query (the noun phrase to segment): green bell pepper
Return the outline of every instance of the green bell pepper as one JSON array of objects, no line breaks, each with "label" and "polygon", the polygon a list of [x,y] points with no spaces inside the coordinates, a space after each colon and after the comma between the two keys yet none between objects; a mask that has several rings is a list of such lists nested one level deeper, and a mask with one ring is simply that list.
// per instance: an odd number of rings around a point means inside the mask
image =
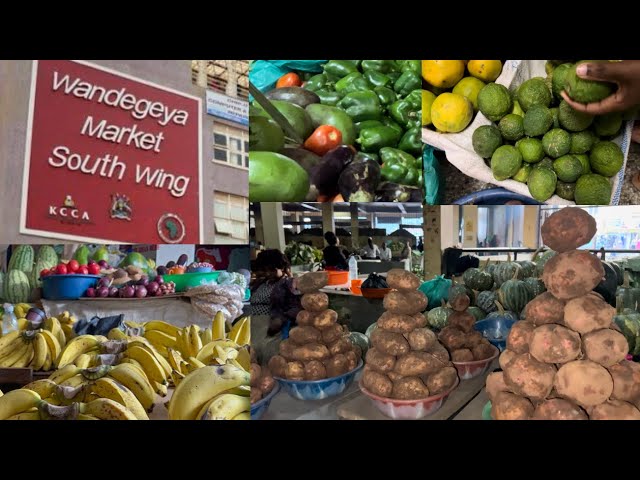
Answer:
[{"label": "green bell pepper", "polygon": [[399,96],[403,97],[407,95],[413,91],[420,88],[422,84],[422,81],[420,75],[412,71],[408,70],[402,73],[399,78],[395,81],[394,86],[394,90]]},{"label": "green bell pepper", "polygon": [[368,70],[364,72],[363,76],[367,79],[369,83],[375,87],[383,87],[387,86],[391,82],[390,78],[386,75],[380,72],[373,70]]},{"label": "green bell pepper", "polygon": [[410,93],[403,99],[410,103],[411,103],[412,106],[417,109],[421,108],[422,104],[422,98],[423,90],[421,89],[417,89],[415,90],[414,90]]},{"label": "green bell pepper", "polygon": [[377,163],[379,163],[380,158],[378,154],[374,153],[366,152],[359,151],[354,158],[354,161],[360,161],[367,160],[374,161]]},{"label": "green bell pepper", "polygon": [[373,91],[367,90],[362,91],[358,91],[347,94],[338,104],[338,107],[342,109],[352,118],[354,122],[360,122],[366,120],[375,120],[381,118],[382,114],[382,109],[377,96]]},{"label": "green bell pepper", "polygon": [[359,72],[353,72],[344,77],[338,81],[335,85],[335,90],[345,95],[357,91],[365,90],[369,90],[373,87],[366,78]]},{"label": "green bell pepper", "polygon": [[412,71],[418,75],[421,75],[421,60],[397,60],[397,62],[400,66],[402,72],[408,71]]},{"label": "green bell pepper", "polygon": [[410,102],[405,99],[400,99],[395,102],[389,107],[388,112],[392,119],[399,123],[403,127],[408,129],[410,121],[417,119],[419,124],[422,118],[418,116],[419,109]]},{"label": "green bell pepper", "polygon": [[422,154],[423,146],[421,138],[421,130],[418,126],[417,128],[412,128],[406,131],[400,140],[398,145],[398,149],[417,156]]},{"label": "green bell pepper", "polygon": [[371,70],[376,71],[382,73],[387,73],[398,69],[397,66],[393,60],[363,60],[361,66],[363,71]]},{"label": "green bell pepper", "polygon": [[407,124],[407,129],[420,128],[422,125],[422,111],[420,108],[415,114],[415,116],[411,117]]},{"label": "green bell pepper", "polygon": [[361,130],[360,135],[355,141],[361,145],[363,151],[368,152],[378,152],[381,148],[395,146],[398,142],[400,138],[398,132],[390,127],[384,126],[379,126],[375,127],[365,128]]},{"label": "green bell pepper", "polygon": [[379,86],[374,88],[374,92],[376,93],[381,104],[386,107],[386,106],[390,105],[397,100],[397,96],[395,92],[391,89],[385,86]]},{"label": "green bell pepper", "polygon": [[394,71],[387,73],[387,75],[390,79],[392,83],[395,83],[398,78],[400,77],[402,72],[398,71]]},{"label": "green bell pepper", "polygon": [[314,92],[317,94],[320,99],[320,103],[324,105],[328,105],[335,106],[343,98],[343,94],[339,92],[333,91],[326,88],[323,88]]},{"label": "green bell pepper", "polygon": [[391,118],[384,116],[381,121],[384,125],[392,128],[397,131],[401,137],[404,132],[404,130],[402,126],[401,126],[395,121]]},{"label": "green bell pepper", "polygon": [[318,74],[313,76],[306,81],[303,88],[314,92],[325,87],[328,82],[328,78],[326,74],[322,73],[323,74]]},{"label": "green bell pepper", "polygon": [[357,66],[352,61],[346,60],[331,60],[324,65],[324,72],[327,74],[332,75],[339,78],[342,78],[353,72],[357,72]]},{"label": "green bell pepper", "polygon": [[380,156],[383,163],[381,171],[383,178],[392,182],[412,186],[418,186],[419,182],[421,166],[419,166],[417,160],[411,155],[401,150],[395,148],[385,147],[380,149]]},{"label": "green bell pepper", "polygon": [[362,130],[374,127],[380,127],[385,125],[380,121],[378,120],[367,120],[365,121],[359,122],[355,124],[356,132],[359,135]]}]

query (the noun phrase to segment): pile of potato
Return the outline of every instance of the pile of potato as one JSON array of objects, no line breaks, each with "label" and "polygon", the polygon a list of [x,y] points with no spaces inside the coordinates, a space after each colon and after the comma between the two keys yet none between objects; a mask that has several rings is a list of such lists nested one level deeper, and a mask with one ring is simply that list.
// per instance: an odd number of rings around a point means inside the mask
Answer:
[{"label": "pile of potato", "polygon": [[467,311],[470,304],[470,300],[468,296],[463,293],[449,300],[453,312],[448,316],[448,325],[440,331],[438,338],[442,344],[446,347],[450,354],[453,362],[467,362],[483,360],[490,358],[497,353],[495,347],[479,332],[474,329],[476,320],[474,316]]},{"label": "pile of potato", "polygon": [[377,327],[371,334],[372,347],[367,351],[362,383],[367,390],[378,396],[405,400],[422,399],[447,391],[456,383],[457,371],[451,364],[447,350],[439,343],[435,333],[426,327],[427,319],[421,312],[427,308],[427,297],[417,289],[422,282],[416,275],[401,269],[391,269],[387,275],[387,283],[392,290],[384,298],[383,305],[386,311],[378,320]]},{"label": "pile of potato", "polygon": [[486,390],[492,402],[492,418],[500,420],[533,419],[564,420],[640,419],[640,365],[625,360],[628,350],[628,344],[613,322],[615,310],[607,304],[599,294],[592,291],[605,275],[600,260],[586,251],[579,251],[575,249],[590,241],[596,232],[596,221],[581,208],[565,208],[550,216],[542,227],[542,238],[546,245],[559,253],[544,266],[543,279],[548,291],[538,296],[527,305],[525,312],[526,321],[516,322],[507,339],[507,349],[500,355],[500,365],[503,371],[490,374],[486,382]]},{"label": "pile of potato", "polygon": [[297,326],[290,330],[289,337],[279,345],[279,354],[269,360],[268,366],[275,376],[299,381],[303,380],[310,381],[339,376],[356,368],[362,355],[360,348],[351,342],[346,328],[336,323],[338,316],[334,310],[328,309],[329,298],[325,293],[318,291],[329,283],[327,272],[311,272],[298,278],[297,289],[304,294],[301,299],[303,309],[296,317]]},{"label": "pile of potato", "polygon": [[250,384],[251,388],[250,393],[250,400],[252,404],[257,402],[269,394],[275,386],[275,381],[268,368],[266,367],[261,367],[257,362],[255,350],[251,348],[251,377]]}]

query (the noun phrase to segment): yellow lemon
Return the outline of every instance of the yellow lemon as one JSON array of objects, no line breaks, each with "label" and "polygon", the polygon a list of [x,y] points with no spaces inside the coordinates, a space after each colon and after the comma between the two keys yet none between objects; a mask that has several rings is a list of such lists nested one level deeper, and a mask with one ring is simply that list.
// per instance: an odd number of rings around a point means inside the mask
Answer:
[{"label": "yellow lemon", "polygon": [[502,70],[502,64],[500,60],[470,60],[467,65],[467,69],[471,75],[485,82],[493,82],[498,78]]},{"label": "yellow lemon", "polygon": [[422,90],[422,125],[424,126],[431,125],[432,122],[431,117],[431,109],[432,105],[436,98],[436,94],[426,90]]},{"label": "yellow lemon", "polygon": [[451,88],[463,77],[465,68],[464,61],[460,60],[422,60],[422,77],[431,85],[440,88]]},{"label": "yellow lemon", "polygon": [[474,108],[477,112],[478,108],[477,97],[479,92],[485,85],[485,83],[478,79],[474,77],[465,77],[457,83],[452,92],[463,96],[469,100],[473,105]]},{"label": "yellow lemon", "polygon": [[456,133],[465,129],[469,124],[473,117],[473,105],[468,99],[461,95],[453,93],[443,93],[436,98],[431,107],[431,118],[434,126],[441,132]]}]

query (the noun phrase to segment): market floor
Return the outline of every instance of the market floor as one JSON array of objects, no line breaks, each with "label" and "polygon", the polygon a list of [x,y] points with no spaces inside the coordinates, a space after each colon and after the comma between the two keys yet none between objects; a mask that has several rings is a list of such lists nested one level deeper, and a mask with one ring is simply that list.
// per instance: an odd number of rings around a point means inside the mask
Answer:
[{"label": "market floor", "polygon": [[[446,179],[446,183],[441,203],[445,205],[454,203],[454,201],[464,195],[481,190],[495,188],[494,185],[478,181],[462,173],[447,161],[441,161],[441,178]],[[632,143],[630,147],[627,162],[627,169],[620,199],[620,205],[633,205],[640,204],[640,189],[636,188],[632,183],[632,178],[636,175],[640,173],[640,145],[636,143]]]}]

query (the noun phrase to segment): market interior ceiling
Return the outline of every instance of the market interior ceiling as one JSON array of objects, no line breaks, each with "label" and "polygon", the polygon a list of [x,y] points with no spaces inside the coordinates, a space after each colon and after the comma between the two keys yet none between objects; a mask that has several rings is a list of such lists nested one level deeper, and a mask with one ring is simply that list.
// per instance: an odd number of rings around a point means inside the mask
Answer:
[{"label": "market interior ceiling", "polygon": [[[422,205],[418,203],[381,202],[380,202],[374,203],[357,203],[359,213],[369,214],[370,213],[415,214],[422,214]],[[310,202],[303,202],[301,203],[282,203],[282,210],[288,212],[322,212],[322,204]],[[345,202],[332,203],[334,212],[339,212],[346,213],[350,212],[350,203]],[[255,212],[256,205],[252,203],[250,207],[253,212]]]}]

